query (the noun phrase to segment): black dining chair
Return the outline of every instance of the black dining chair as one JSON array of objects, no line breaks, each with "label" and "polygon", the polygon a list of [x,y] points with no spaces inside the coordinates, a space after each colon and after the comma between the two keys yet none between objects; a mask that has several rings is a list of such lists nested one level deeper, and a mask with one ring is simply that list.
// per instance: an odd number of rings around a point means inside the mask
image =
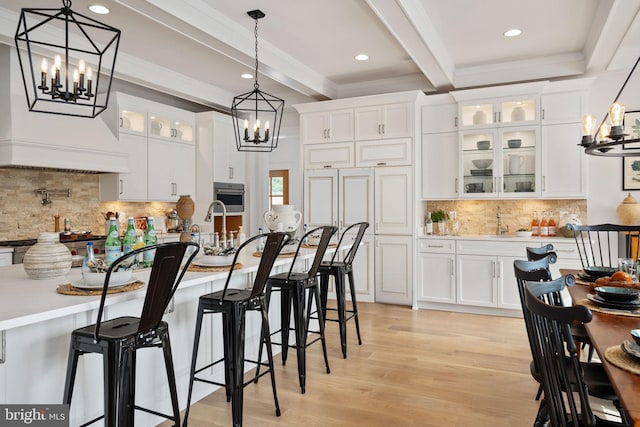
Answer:
[{"label": "black dining chair", "polygon": [[[353,263],[365,232],[369,226],[369,222],[360,222],[347,227],[342,234],[338,243],[338,248],[342,247],[348,240],[352,239],[351,246],[341,261],[339,257],[339,251],[334,252],[330,260],[322,262],[319,267],[321,304],[324,321],[338,322],[343,359],[347,357],[347,341],[346,324],[348,320],[353,319],[355,323],[358,344],[362,345],[358,314],[355,283],[353,272]],[[327,308],[329,277],[334,277],[337,308]],[[346,278],[348,278],[351,301],[351,309],[347,310],[346,295]],[[327,318],[327,310],[337,312],[338,318]]]},{"label": "black dining chair", "polygon": [[553,251],[555,247],[551,244],[547,244],[540,247],[526,247],[527,260],[531,261],[535,261],[547,257],[552,251],[556,259],[550,262],[555,263],[557,259],[557,255]]},{"label": "black dining chair", "polygon": [[[265,291],[267,308],[271,300],[272,292],[280,291],[281,326],[279,330],[273,332],[272,335],[281,334],[281,343],[273,343],[282,345],[282,364],[286,364],[289,347],[296,348],[299,382],[302,394],[306,392],[306,348],[317,341],[321,341],[326,371],[330,373],[324,330],[325,325],[320,308],[320,294],[317,277],[317,273],[331,238],[336,232],[338,228],[331,226],[322,226],[309,231],[300,239],[289,271],[270,276],[267,282]],[[311,235],[315,235],[321,232],[321,236],[316,249],[315,255],[307,271],[294,271],[303,244]],[[318,331],[309,330],[309,322],[312,306],[314,302],[318,313]],[[293,329],[295,336],[295,345],[289,345],[289,332]],[[307,336],[311,333],[319,336],[316,339],[309,341]],[[290,328],[290,318],[293,311],[294,328]],[[256,372],[256,381],[259,373],[259,366]],[[261,357],[261,350],[260,348],[259,361]]]},{"label": "black dining chair", "polygon": [[592,313],[587,307],[579,305],[567,307],[548,302],[548,296],[559,294],[566,284],[568,275],[549,282],[527,282],[525,288],[525,300],[527,309],[530,314],[532,351],[538,361],[544,393],[544,404],[538,414],[538,419],[545,418],[554,427],[603,426],[629,426],[626,413],[618,405],[622,422],[618,423],[600,418],[593,413],[589,399],[590,392],[586,379],[585,364],[580,362],[577,355],[577,348],[572,336],[570,327],[574,322],[587,323],[592,320]]},{"label": "black dining chair", "polygon": [[[257,270],[254,276],[253,285],[250,289],[237,289],[229,287],[233,275],[234,269],[230,269],[223,290],[200,296],[199,300],[191,365],[189,387],[183,427],[187,426],[191,403],[194,381],[225,387],[227,402],[231,401],[233,426],[238,427],[242,426],[243,412],[243,392],[245,386],[255,381],[255,377],[244,383],[244,361],[269,368],[261,375],[269,373],[277,416],[281,415],[276,389],[268,318],[264,290],[269,275],[279,253],[289,239],[286,234],[277,232],[264,235],[256,235],[244,242],[237,250],[231,265],[235,265],[239,256],[246,249],[253,249],[258,239],[266,239]],[[223,344],[224,354],[222,358],[198,368],[196,366],[204,315],[222,313]],[[263,363],[260,358],[254,361],[245,359],[245,320],[247,311],[258,311],[261,316],[261,333],[260,348],[265,344],[267,348],[268,363]],[[224,362],[225,382],[223,383],[196,376],[197,374],[219,364]]]},{"label": "black dining chair", "polygon": [[[95,353],[102,355],[104,383],[104,414],[82,425],[88,425],[103,419],[106,426],[111,427],[134,426],[134,410],[139,410],[172,420],[175,426],[180,426],[180,418],[168,325],[162,318],[168,305],[191,262],[199,250],[198,244],[187,242],[177,242],[149,246],[130,252],[115,260],[107,270],[95,324],[72,331],[64,391],[63,403],[71,405],[79,357],[86,354]],[[121,265],[128,265],[140,255],[155,250],[154,262],[152,266],[140,315],[138,317],[124,316],[107,320],[103,317],[111,276]],[[165,366],[172,406],[172,416],[156,411],[135,405],[136,357],[136,350],[160,346],[163,350]]]}]

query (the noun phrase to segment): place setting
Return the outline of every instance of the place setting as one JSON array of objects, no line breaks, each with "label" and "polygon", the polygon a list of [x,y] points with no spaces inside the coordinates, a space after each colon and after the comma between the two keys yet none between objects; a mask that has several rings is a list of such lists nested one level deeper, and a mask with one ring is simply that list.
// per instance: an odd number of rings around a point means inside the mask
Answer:
[{"label": "place setting", "polygon": [[[66,295],[89,296],[102,295],[107,267],[103,260],[96,260],[96,264],[82,271],[82,276],[79,280],[59,285],[56,289],[56,292]],[[145,283],[132,276],[136,265],[132,265],[127,268],[122,268],[112,272],[108,283],[107,294],[120,293],[139,289],[143,287]]]},{"label": "place setting", "polygon": [[591,269],[587,267],[584,269],[590,274],[602,275],[588,284],[591,288],[591,292],[586,295],[586,299],[579,302],[592,310],[606,313],[627,316],[640,316],[640,283],[636,282],[637,272],[637,265],[634,259],[628,258],[620,258],[618,269],[608,275],[604,273],[610,271],[611,267],[601,267],[597,269]]},{"label": "place setting", "polygon": [[605,357],[607,361],[620,368],[640,376],[640,329],[634,329],[630,331],[631,339],[625,340],[619,345],[609,347],[605,351]]},{"label": "place setting", "polygon": [[236,253],[236,248],[231,248],[224,250],[218,247],[210,246],[205,246],[203,249],[203,253],[194,259],[188,269],[188,271],[197,272],[225,272],[230,270],[233,264],[233,269],[237,269],[242,268],[243,264],[239,263],[232,264]]}]

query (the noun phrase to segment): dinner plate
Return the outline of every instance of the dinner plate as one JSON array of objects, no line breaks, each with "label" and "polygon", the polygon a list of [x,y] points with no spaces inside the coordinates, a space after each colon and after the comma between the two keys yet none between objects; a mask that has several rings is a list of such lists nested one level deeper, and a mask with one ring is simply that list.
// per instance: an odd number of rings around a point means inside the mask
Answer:
[{"label": "dinner plate", "polygon": [[617,271],[617,268],[612,267],[600,266],[586,266],[588,267],[584,267],[584,271],[591,276],[602,277],[606,276],[610,276]]},{"label": "dinner plate", "polygon": [[222,264],[220,263],[211,263],[198,259],[192,260],[192,264],[203,267],[229,267],[231,264],[233,260],[230,262]]},{"label": "dinner plate", "polygon": [[639,346],[634,342],[630,340],[625,340],[621,345],[622,350],[627,353],[639,359],[640,359],[640,346]]},{"label": "dinner plate", "polygon": [[[103,284],[97,285],[84,284],[82,279],[81,279],[77,282],[70,283],[75,287],[80,289],[89,290],[103,289]],[[137,281],[138,280],[133,278],[130,280],[125,282],[112,285],[109,286],[110,290],[112,288],[117,288],[122,287],[128,285]]]},{"label": "dinner plate", "polygon": [[623,302],[619,301],[608,301],[597,295],[591,294],[587,294],[587,299],[593,302],[602,307],[607,308],[623,310],[634,310],[640,308],[640,300],[637,299],[635,300]]},{"label": "dinner plate", "polygon": [[594,276],[590,275],[585,272],[581,270],[581,271],[578,272],[578,276],[585,281],[590,282],[595,282],[595,280],[599,278],[598,276]]}]

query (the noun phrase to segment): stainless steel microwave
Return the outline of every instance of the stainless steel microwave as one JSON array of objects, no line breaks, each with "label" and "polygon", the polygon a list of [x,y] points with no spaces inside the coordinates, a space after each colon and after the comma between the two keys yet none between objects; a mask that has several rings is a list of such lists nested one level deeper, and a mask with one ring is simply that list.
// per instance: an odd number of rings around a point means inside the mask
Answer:
[{"label": "stainless steel microwave", "polygon": [[[244,212],[245,197],[244,184],[236,183],[230,183],[214,182],[214,200],[219,200],[225,204],[227,212]],[[222,212],[222,207],[218,205],[214,205],[214,212],[218,213]]]}]

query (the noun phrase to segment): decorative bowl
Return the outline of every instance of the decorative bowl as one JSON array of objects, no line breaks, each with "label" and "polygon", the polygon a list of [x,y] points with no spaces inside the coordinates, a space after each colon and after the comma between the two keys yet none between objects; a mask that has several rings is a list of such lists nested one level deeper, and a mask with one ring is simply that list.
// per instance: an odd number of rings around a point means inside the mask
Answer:
[{"label": "decorative bowl", "polygon": [[493,159],[476,159],[472,160],[472,162],[477,168],[482,169],[486,169],[492,165]]},{"label": "decorative bowl", "polygon": [[626,301],[631,301],[638,298],[640,291],[636,289],[630,288],[613,287],[609,286],[602,287],[598,287],[594,288],[594,292],[602,298],[609,301],[615,301],[619,302]]},{"label": "decorative bowl", "polygon": [[487,140],[476,141],[476,145],[479,150],[486,150],[490,148],[490,142],[491,141]]},{"label": "decorative bowl", "polygon": [[[101,272],[83,271],[83,285],[94,287],[102,287],[106,276],[106,272]],[[120,270],[112,273],[110,277],[109,286],[115,286],[126,283],[131,281],[132,274],[132,270],[131,269],[127,270]]]},{"label": "decorative bowl", "polygon": [[200,265],[207,266],[227,266],[232,265],[235,254],[228,255],[202,255],[198,257],[195,261],[195,263]]},{"label": "decorative bowl", "polygon": [[516,236],[519,237],[531,237],[532,235],[532,231],[516,231]]},{"label": "decorative bowl", "polygon": [[510,139],[507,141],[509,149],[510,148],[518,148],[521,146],[522,140],[520,139]]},{"label": "decorative bowl", "polygon": [[636,344],[640,345],[640,329],[634,329],[630,331],[630,334],[635,342],[636,342]]},{"label": "decorative bowl", "polygon": [[612,267],[600,266],[586,266],[582,269],[589,275],[595,277],[599,277],[610,276],[617,271],[617,268]]}]

